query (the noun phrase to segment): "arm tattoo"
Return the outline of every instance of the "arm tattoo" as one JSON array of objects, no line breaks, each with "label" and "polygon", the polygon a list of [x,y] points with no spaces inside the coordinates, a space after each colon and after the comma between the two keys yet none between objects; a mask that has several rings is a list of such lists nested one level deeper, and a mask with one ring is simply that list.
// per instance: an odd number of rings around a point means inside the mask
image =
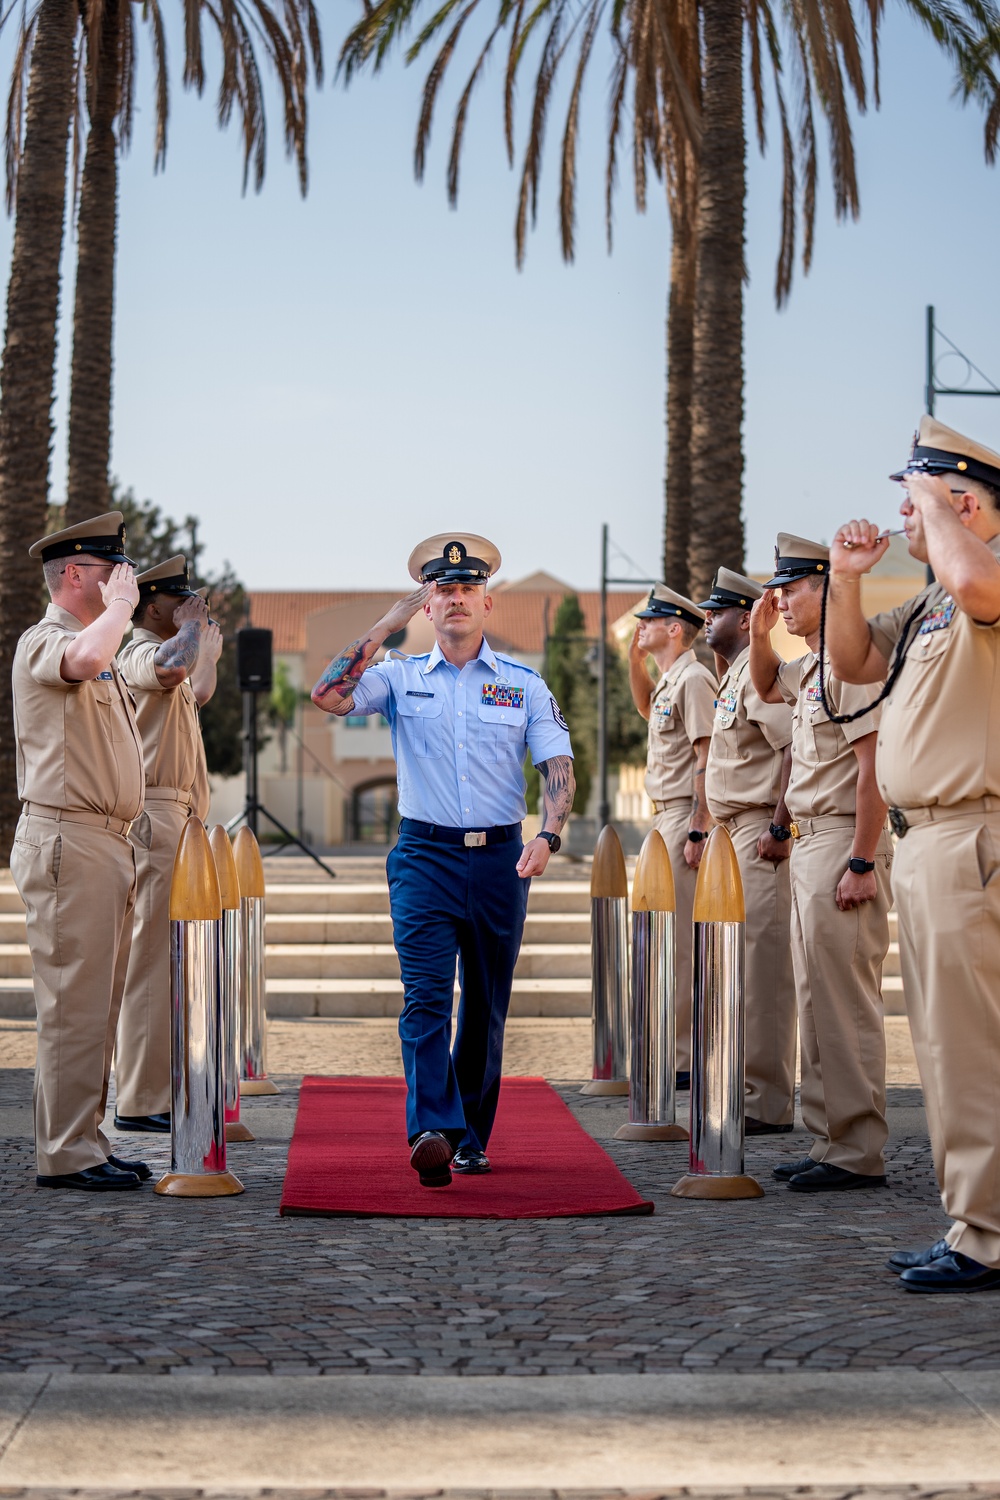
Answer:
[{"label": "arm tattoo", "polygon": [[572,809],[575,790],[575,781],[572,756],[558,756],[537,764],[537,768],[544,780],[542,826],[549,831],[560,833]]},{"label": "arm tattoo", "polygon": [[197,660],[201,641],[201,628],[199,622],[192,620],[184,623],[175,636],[166,641],[158,648],[153,657],[154,665],[165,670],[183,669],[187,675]]},{"label": "arm tattoo", "polygon": [[313,701],[328,711],[340,714],[349,712],[353,699],[353,689],[381,644],[381,639],[370,634],[355,641],[331,662],[313,689]]}]

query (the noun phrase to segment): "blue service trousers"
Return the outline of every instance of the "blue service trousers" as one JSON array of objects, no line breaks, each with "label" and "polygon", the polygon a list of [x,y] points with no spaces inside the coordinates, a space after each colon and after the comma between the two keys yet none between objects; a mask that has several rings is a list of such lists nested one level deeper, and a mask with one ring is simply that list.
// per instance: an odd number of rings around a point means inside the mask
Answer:
[{"label": "blue service trousers", "polygon": [[[491,1132],[499,1096],[504,1028],[526,912],[530,881],[519,878],[515,867],[523,849],[520,838],[480,848],[450,845],[404,832],[386,860],[394,938],[404,987],[404,1007],[398,1024],[407,1089],[407,1133],[410,1143],[425,1130],[441,1130],[453,1144],[485,1149]],[[451,1035],[456,955],[461,994],[453,1049]]]}]

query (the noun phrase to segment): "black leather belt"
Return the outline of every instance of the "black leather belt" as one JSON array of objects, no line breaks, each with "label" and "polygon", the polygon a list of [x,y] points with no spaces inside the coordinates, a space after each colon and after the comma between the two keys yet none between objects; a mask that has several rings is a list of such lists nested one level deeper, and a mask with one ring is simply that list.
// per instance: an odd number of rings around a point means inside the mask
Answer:
[{"label": "black leather belt", "polygon": [[517,823],[478,830],[474,830],[431,824],[403,817],[399,825],[399,833],[447,844],[476,848],[507,842],[519,837],[521,833],[521,824]]}]

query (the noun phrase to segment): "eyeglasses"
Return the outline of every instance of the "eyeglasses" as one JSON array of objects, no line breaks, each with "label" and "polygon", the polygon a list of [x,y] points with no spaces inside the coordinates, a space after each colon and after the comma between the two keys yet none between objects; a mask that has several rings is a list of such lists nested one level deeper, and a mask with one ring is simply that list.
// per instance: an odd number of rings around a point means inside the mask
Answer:
[{"label": "eyeglasses", "polygon": [[62,575],[66,572],[69,566],[72,566],[83,569],[90,568],[112,569],[118,564],[111,562],[99,563],[80,563],[75,561],[68,564],[60,570]]}]

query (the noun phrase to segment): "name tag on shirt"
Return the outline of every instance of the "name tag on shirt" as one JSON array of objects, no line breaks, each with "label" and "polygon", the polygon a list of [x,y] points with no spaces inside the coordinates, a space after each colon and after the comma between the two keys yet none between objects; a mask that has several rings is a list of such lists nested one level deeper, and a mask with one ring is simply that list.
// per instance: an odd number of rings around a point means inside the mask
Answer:
[{"label": "name tag on shirt", "polygon": [[483,684],[481,695],[481,705],[486,706],[521,710],[524,706],[524,689],[510,684],[492,683]]},{"label": "name tag on shirt", "polygon": [[922,636],[947,628],[950,624],[956,608],[955,601],[949,598],[925,617],[921,623],[917,633]]},{"label": "name tag on shirt", "polygon": [[113,674],[111,670],[105,670],[99,674],[94,680],[107,681],[113,681]]},{"label": "name tag on shirt", "polygon": [[432,692],[412,690],[406,690],[406,696],[427,699],[431,699],[436,695]]}]

